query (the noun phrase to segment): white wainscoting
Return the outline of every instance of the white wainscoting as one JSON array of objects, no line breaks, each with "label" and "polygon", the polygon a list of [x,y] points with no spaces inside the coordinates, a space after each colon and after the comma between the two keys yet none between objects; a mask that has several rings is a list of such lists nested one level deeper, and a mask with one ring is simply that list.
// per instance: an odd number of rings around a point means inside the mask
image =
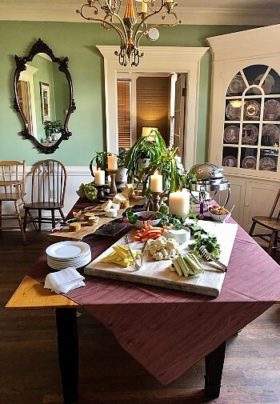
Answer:
[{"label": "white wainscoting", "polygon": [[[63,210],[66,216],[78,198],[76,191],[79,187],[81,183],[87,183],[92,182],[93,178],[90,173],[89,166],[66,166],[67,173],[67,177],[65,199],[64,208]],[[31,173],[31,167],[27,167],[26,170],[27,174],[26,181],[26,191],[25,202],[30,202],[31,178],[30,171]],[[3,205],[3,213],[8,213],[13,211],[13,203],[4,202]],[[5,220],[2,225],[5,226],[5,222],[10,225],[13,225],[12,220]]]}]

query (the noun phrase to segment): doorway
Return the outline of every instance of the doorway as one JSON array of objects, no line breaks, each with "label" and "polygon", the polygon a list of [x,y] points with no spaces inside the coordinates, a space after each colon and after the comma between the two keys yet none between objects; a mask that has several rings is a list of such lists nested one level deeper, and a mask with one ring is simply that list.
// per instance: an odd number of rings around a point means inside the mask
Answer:
[{"label": "doorway", "polygon": [[183,137],[185,125],[186,113],[186,99],[187,93],[186,88],[187,78],[187,74],[165,73],[117,73],[117,80],[118,120],[118,142],[119,148],[130,148],[140,136],[144,135],[153,128],[160,132],[168,146],[177,146],[182,157],[184,148]]}]

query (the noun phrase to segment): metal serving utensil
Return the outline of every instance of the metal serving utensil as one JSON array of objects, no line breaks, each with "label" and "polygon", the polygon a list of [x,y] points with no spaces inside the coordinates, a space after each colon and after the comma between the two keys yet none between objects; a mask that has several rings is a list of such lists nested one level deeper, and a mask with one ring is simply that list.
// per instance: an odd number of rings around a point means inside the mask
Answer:
[{"label": "metal serving utensil", "polygon": [[[203,245],[199,247],[199,251],[204,260],[208,262],[214,266],[220,271],[222,272],[226,272],[227,271],[227,267],[221,262],[213,257],[211,253],[208,252],[207,248]],[[211,263],[209,262],[210,260],[211,262]]]},{"label": "metal serving utensil", "polygon": [[142,259],[141,261],[141,265],[138,264],[135,257],[132,252],[128,238],[128,235],[125,235],[124,240],[130,254],[133,259],[133,264],[135,271],[139,270],[140,269],[142,264]]}]

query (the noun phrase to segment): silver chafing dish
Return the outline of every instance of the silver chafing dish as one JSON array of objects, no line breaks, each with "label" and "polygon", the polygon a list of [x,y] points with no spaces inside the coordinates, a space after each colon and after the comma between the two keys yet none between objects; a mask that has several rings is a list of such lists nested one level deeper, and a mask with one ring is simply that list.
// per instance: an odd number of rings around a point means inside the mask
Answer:
[{"label": "silver chafing dish", "polygon": [[230,183],[224,177],[223,169],[211,163],[204,163],[195,165],[190,169],[187,175],[187,186],[193,198],[196,202],[200,204],[200,215],[203,216],[204,205],[207,198],[207,193],[212,193],[211,196],[213,199],[220,191],[226,191],[225,196],[225,200],[222,206],[226,206],[228,202],[230,195]]}]

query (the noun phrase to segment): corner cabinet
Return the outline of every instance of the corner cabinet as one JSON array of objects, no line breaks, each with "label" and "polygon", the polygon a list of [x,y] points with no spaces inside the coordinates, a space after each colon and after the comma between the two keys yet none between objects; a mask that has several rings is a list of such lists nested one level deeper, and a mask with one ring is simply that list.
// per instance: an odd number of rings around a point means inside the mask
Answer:
[{"label": "corner cabinet", "polygon": [[232,193],[230,204],[236,204],[233,216],[247,231],[250,227],[252,215],[268,215],[280,184],[280,158],[279,154],[280,134],[280,43],[278,39],[280,35],[280,24],[216,37],[208,38],[212,53],[213,60],[212,73],[212,92],[210,116],[210,124],[209,161],[223,167],[226,176],[231,183]]}]

